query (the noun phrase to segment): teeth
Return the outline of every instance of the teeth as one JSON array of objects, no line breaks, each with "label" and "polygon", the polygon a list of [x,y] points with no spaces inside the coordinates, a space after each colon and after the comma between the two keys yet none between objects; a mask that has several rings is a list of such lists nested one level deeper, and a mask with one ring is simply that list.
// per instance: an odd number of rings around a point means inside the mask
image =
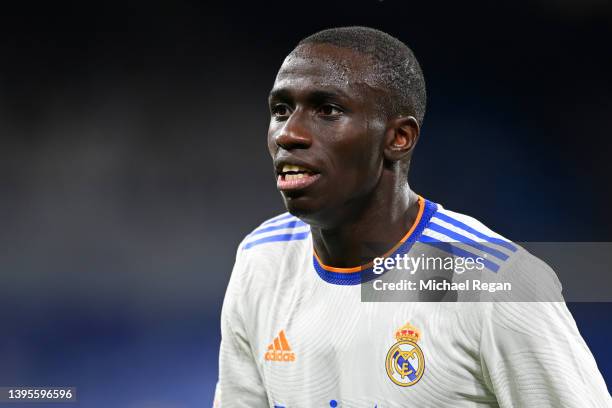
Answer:
[{"label": "teeth", "polygon": [[285,176],[285,180],[295,180],[307,177],[307,175],[303,173],[300,173],[296,174],[286,174]]},{"label": "teeth", "polygon": [[295,165],[285,164],[282,169],[282,172],[286,172],[293,171],[293,172],[304,171],[304,172],[308,171],[308,170],[300,166]]}]

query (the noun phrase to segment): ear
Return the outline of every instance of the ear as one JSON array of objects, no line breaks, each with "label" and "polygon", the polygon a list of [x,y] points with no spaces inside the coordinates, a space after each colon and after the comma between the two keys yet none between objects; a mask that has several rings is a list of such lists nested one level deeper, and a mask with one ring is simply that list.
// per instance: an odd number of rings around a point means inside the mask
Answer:
[{"label": "ear", "polygon": [[411,156],[412,151],[418,140],[420,129],[418,122],[413,116],[406,116],[389,120],[385,137],[384,154],[386,160],[393,162],[401,161],[407,159]]}]

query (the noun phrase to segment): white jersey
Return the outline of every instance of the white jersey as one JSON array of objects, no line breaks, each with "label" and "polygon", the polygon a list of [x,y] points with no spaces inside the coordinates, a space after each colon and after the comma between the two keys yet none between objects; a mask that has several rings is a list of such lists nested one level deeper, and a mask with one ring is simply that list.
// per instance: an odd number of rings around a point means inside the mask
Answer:
[{"label": "white jersey", "polygon": [[[219,376],[214,405],[224,408],[235,407],[366,407],[370,408],[405,407],[612,407],[612,402],[604,381],[564,302],[452,302],[410,301],[364,302],[362,286],[364,268],[332,268],[323,264],[314,253],[309,226],[288,213],[265,222],[244,239],[239,248],[223,307]],[[547,265],[470,217],[449,211],[420,197],[420,214],[408,233],[389,255],[415,252],[415,245],[445,244],[442,248],[457,257],[486,253],[483,274],[521,274],[522,269],[555,277]],[[553,277],[553,285],[560,294],[560,288]]]}]

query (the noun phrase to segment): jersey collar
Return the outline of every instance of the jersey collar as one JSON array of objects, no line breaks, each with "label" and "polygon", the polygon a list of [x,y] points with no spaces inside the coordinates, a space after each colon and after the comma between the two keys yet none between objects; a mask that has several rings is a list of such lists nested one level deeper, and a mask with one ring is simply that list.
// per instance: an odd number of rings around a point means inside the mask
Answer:
[{"label": "jersey collar", "polygon": [[[354,285],[368,281],[379,275],[373,273],[373,266],[372,262],[360,266],[348,268],[339,268],[330,266],[323,264],[316,253],[313,248],[313,266],[319,276],[328,283],[340,285]],[[397,244],[381,257],[394,257],[398,254],[402,254],[407,253],[422,233],[432,216],[437,210],[437,204],[418,196],[419,210],[416,218],[413,224],[408,231]]]}]

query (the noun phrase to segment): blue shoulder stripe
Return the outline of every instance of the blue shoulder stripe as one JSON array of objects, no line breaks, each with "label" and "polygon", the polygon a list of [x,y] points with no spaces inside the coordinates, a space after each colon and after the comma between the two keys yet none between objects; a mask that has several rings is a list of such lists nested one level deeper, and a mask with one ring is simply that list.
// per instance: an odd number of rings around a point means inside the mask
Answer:
[{"label": "blue shoulder stripe", "polygon": [[418,241],[429,244],[439,249],[449,253],[453,255],[458,256],[464,258],[469,258],[473,259],[480,258],[485,266],[486,267],[496,273],[499,269],[499,265],[485,258],[483,258],[468,251],[453,245],[449,242],[444,242],[430,236],[422,235]]},{"label": "blue shoulder stripe", "polygon": [[478,237],[483,239],[488,242],[496,244],[504,247],[514,252],[517,252],[517,247],[509,242],[499,238],[491,237],[469,226],[464,223],[449,216],[438,211],[433,217],[440,219],[448,223],[464,230]]},{"label": "blue shoulder stripe", "polygon": [[286,213],[288,214],[282,214],[266,221],[262,223],[262,226],[265,225],[278,221],[284,220],[295,216],[291,215],[293,214]]},{"label": "blue shoulder stripe", "polygon": [[275,235],[266,237],[253,241],[251,241],[245,244],[242,249],[245,250],[261,244],[272,242],[279,242],[299,240],[303,240],[307,238],[311,231],[306,231],[301,233],[291,234],[292,233],[287,234]]},{"label": "blue shoulder stripe", "polygon": [[248,236],[252,236],[264,233],[271,231],[282,229],[291,228],[301,227],[306,225],[307,224],[298,219],[296,219],[285,223],[257,229]]},{"label": "blue shoulder stripe", "polygon": [[503,261],[507,260],[509,256],[506,254],[496,249],[487,246],[479,242],[475,241],[456,232],[448,229],[438,224],[432,222],[428,225],[428,229],[432,230],[447,236],[457,241],[457,242],[464,243],[474,248],[492,255]]}]

